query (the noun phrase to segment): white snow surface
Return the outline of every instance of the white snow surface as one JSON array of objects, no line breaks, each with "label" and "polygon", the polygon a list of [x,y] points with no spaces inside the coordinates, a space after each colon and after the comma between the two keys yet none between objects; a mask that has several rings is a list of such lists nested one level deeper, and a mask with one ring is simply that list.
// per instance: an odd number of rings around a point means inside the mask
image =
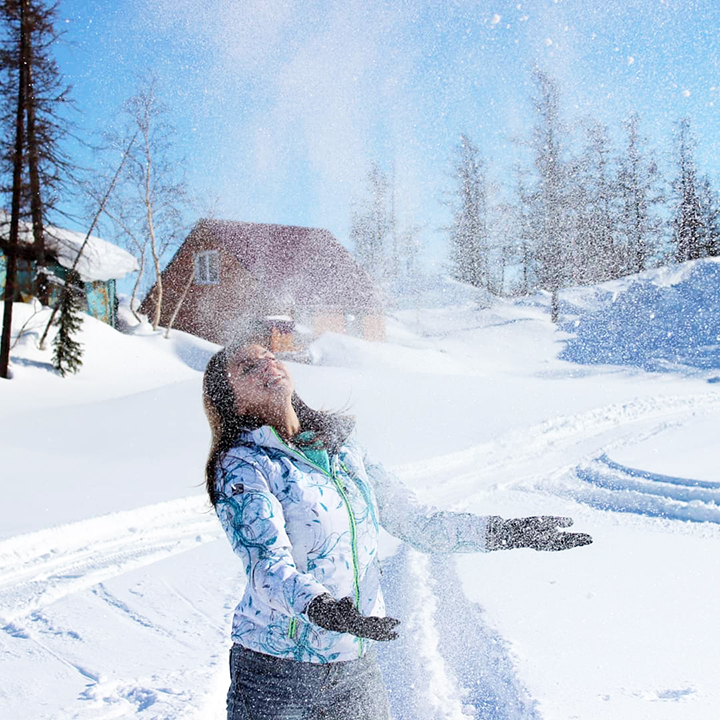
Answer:
[{"label": "white snow surface", "polygon": [[[119,279],[138,269],[137,260],[132,254],[113,244],[94,235],[90,235],[76,266],[76,270],[84,281],[89,282]],[[47,248],[54,254],[61,265],[67,268],[72,267],[85,240],[86,234],[47,225],[45,229]],[[20,222],[19,242],[33,243],[32,224],[25,222]],[[9,231],[9,215],[0,209],[0,226],[5,236]]]},{"label": "white snow surface", "polygon": [[[706,290],[717,272],[710,260],[608,286],[563,292],[564,330],[550,324],[545,297],[399,312],[388,318],[388,342],[370,343],[338,335],[324,335],[311,348],[317,365],[290,364],[299,394],[316,407],[351,409],[361,441],[429,503],[441,508],[510,517],[549,514],[573,516],[577,530],[593,534],[593,545],[555,554],[521,550],[429,558],[384,535],[382,554],[388,613],[401,619],[401,638],[378,649],[395,719],[716,720],[720,703],[717,666],[720,631],[714,612],[720,592],[720,483],[717,439],[720,435],[720,363],[674,362],[652,372],[643,359],[611,365],[561,360],[577,337],[569,331],[620,313],[617,299],[629,287],[640,306],[669,322],[679,287],[689,279]],[[3,503],[0,507],[0,713],[2,719],[223,718],[231,615],[245,583],[241,562],[234,557],[203,494],[203,468],[210,439],[201,404],[201,369],[216,347],[174,330],[169,340],[141,325],[125,336],[88,317],[83,325],[86,360],[80,374],[62,379],[50,369],[50,351],[37,351],[34,342],[46,311],[19,304],[15,307],[16,330],[26,327],[11,356],[14,380],[0,383]],[[706,303],[712,292],[683,293],[683,308],[711,315],[714,308],[687,305],[689,296]]]}]

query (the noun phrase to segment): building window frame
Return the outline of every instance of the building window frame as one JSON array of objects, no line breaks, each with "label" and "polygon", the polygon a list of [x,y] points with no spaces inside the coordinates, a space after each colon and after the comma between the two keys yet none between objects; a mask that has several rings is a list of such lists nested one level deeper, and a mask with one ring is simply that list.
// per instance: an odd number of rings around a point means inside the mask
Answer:
[{"label": "building window frame", "polygon": [[198,285],[214,285],[220,283],[220,273],[219,254],[218,250],[206,250],[194,254],[194,283]]}]

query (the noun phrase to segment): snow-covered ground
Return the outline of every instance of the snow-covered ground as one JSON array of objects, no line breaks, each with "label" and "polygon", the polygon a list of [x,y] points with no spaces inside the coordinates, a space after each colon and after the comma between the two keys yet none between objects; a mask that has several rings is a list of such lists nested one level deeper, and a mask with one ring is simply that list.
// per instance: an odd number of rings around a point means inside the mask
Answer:
[{"label": "snow-covered ground", "polygon": [[[573,516],[576,529],[593,534],[594,545],[558,554],[523,550],[451,557],[426,557],[385,536],[383,568],[390,614],[402,618],[402,638],[378,649],[396,720],[463,718],[716,720],[720,703],[717,666],[720,631],[714,612],[720,592],[720,482],[717,439],[720,435],[720,264],[707,261],[603,286],[563,293],[563,327],[551,326],[544,296],[484,307],[476,301],[432,310],[401,310],[389,318],[389,341],[379,345],[332,334],[320,338],[312,349],[318,365],[292,365],[298,391],[311,405],[350,409],[357,417],[360,439],[428,502],[443,508],[509,516],[556,514]],[[223,718],[230,616],[244,585],[243,574],[202,495],[203,468],[209,440],[200,398],[201,370],[214,346],[174,331],[169,341],[147,330],[124,336],[89,318],[84,322],[85,364],[80,374],[62,379],[49,369],[50,353],[35,350],[32,330],[43,314],[31,318],[13,354],[14,381],[0,383],[2,492],[0,515],[0,717],[15,720],[45,718]],[[16,305],[17,328],[32,314],[31,306]]]}]

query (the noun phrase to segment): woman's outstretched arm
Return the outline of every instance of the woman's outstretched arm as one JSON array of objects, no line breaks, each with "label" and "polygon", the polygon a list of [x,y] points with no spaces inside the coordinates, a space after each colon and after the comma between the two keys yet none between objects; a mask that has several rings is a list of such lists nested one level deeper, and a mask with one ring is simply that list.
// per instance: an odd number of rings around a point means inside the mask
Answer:
[{"label": "woman's outstretched arm", "polygon": [[589,544],[593,539],[585,533],[572,533],[562,530],[573,524],[570,518],[549,516],[507,519],[496,516],[480,516],[472,514],[438,510],[420,503],[414,493],[380,463],[375,462],[362,450],[364,465],[377,497],[381,525],[391,534],[405,541],[420,551],[430,553],[442,553],[492,551],[501,549],[530,548],[537,550],[558,551]]}]

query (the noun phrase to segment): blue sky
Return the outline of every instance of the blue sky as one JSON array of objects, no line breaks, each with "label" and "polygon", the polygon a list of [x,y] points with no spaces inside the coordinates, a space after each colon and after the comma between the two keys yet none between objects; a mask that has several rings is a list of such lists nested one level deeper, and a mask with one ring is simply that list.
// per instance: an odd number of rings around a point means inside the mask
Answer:
[{"label": "blue sky", "polygon": [[73,85],[81,134],[110,127],[123,100],[135,91],[138,75],[151,68],[157,75],[179,132],[178,153],[184,157],[188,180],[198,197],[217,196],[220,218],[326,227],[347,244],[351,200],[363,191],[363,178],[372,160],[395,172],[400,222],[422,225],[427,259],[441,263],[447,244],[440,229],[449,220],[441,197],[451,186],[448,174],[459,133],[468,133],[489,159],[493,179],[499,186],[510,181],[508,169],[521,151],[511,140],[529,136],[531,68],[537,64],[560,83],[564,118],[572,127],[589,114],[609,124],[619,140],[621,121],[632,109],[640,113],[643,130],[666,163],[670,161],[673,128],[679,117],[690,116],[698,141],[697,162],[720,189],[720,5],[714,0],[616,0],[606,3],[571,0],[520,2],[431,1],[207,0],[62,0],[60,10],[67,36],[57,58],[67,81]]}]

